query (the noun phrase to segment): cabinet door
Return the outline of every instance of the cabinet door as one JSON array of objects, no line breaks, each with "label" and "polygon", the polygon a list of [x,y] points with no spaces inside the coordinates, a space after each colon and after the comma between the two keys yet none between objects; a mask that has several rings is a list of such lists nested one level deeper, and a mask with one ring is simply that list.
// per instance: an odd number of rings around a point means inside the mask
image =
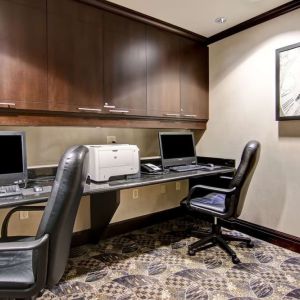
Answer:
[{"label": "cabinet door", "polygon": [[208,117],[208,48],[194,41],[185,38],[181,38],[180,47],[181,64],[180,71],[181,78],[180,79],[181,110],[181,117],[186,118],[193,118],[206,120]]},{"label": "cabinet door", "polygon": [[45,0],[34,0],[30,1],[22,0],[0,0],[0,108],[8,107],[26,109],[42,109],[47,107],[47,83],[46,30],[46,4]]},{"label": "cabinet door", "polygon": [[52,110],[58,110],[88,112],[100,112],[102,104],[103,78],[103,48],[102,11],[87,5],[68,0],[50,0],[48,4],[48,86],[49,100]]},{"label": "cabinet door", "polygon": [[179,40],[177,35],[149,26],[147,28],[147,109],[148,115],[171,117],[178,117],[180,114],[180,73]]},{"label": "cabinet door", "polygon": [[104,100],[105,104],[104,107],[105,111],[112,113],[122,113],[136,115],[146,115],[146,27],[145,25],[123,17],[106,12],[104,16]]}]

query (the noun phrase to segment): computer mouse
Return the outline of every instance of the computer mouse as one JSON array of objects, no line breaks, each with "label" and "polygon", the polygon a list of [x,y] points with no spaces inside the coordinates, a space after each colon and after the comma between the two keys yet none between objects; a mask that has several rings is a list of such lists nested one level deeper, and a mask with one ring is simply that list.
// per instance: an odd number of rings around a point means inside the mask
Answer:
[{"label": "computer mouse", "polygon": [[43,187],[41,186],[34,186],[33,189],[34,192],[42,192],[43,191]]}]

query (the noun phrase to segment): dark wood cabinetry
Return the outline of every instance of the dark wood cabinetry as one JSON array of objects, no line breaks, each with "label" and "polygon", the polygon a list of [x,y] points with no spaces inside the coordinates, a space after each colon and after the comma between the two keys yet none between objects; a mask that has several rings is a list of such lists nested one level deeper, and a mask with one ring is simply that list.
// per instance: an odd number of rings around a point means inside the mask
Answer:
[{"label": "dark wood cabinetry", "polygon": [[47,107],[47,82],[46,29],[46,0],[17,1],[15,0],[0,0],[0,108],[33,109],[42,109]]},{"label": "dark wood cabinetry", "polygon": [[146,25],[117,15],[106,12],[104,15],[104,99],[105,103],[104,108],[108,113],[122,113],[136,115],[146,115]]},{"label": "dark wood cabinetry", "polygon": [[147,31],[147,101],[148,115],[188,119],[195,119],[208,120],[208,48],[190,39],[181,37],[155,28],[149,27]]},{"label": "dark wood cabinetry", "polygon": [[149,116],[176,117],[180,117],[180,65],[179,42],[178,36],[160,29],[148,26],[147,27],[147,110]]},{"label": "dark wood cabinetry", "polygon": [[50,0],[48,3],[48,95],[50,110],[57,110],[94,113],[102,112],[103,100],[103,12],[90,6],[73,1],[67,0]]},{"label": "dark wood cabinetry", "polygon": [[208,48],[196,42],[189,39],[179,37],[180,41],[180,57],[181,55],[180,64],[180,97],[181,101],[180,108],[181,117],[186,118],[208,120]]},{"label": "dark wood cabinetry", "polygon": [[[200,42],[167,30],[119,14],[113,9],[102,9],[74,0],[0,0],[0,97],[1,125],[57,125],[141,127],[156,128],[205,128],[205,123],[208,118],[208,48]],[[7,110],[14,110],[18,114],[7,114]]]}]

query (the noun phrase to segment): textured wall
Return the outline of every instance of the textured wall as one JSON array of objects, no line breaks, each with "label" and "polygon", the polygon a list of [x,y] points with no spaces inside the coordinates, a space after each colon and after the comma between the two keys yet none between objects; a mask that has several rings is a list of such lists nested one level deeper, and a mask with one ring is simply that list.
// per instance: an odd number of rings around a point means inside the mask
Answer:
[{"label": "textured wall", "polygon": [[222,40],[210,46],[210,118],[207,129],[197,146],[198,154],[234,158],[239,161],[242,149],[246,142],[251,139],[258,139],[262,145],[261,158],[249,190],[244,209],[240,218],[258,224],[300,237],[300,223],[299,219],[300,203],[300,157],[300,121],[291,121],[279,122],[275,121],[275,49],[295,43],[300,42],[300,9]]}]

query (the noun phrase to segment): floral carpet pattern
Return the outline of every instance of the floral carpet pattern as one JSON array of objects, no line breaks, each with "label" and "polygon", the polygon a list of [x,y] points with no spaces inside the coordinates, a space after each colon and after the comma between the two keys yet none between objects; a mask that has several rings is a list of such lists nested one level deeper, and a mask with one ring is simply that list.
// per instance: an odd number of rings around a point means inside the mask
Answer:
[{"label": "floral carpet pattern", "polygon": [[[276,299],[291,300],[300,299],[300,255],[254,238],[254,248],[248,248],[240,242],[231,242],[230,244],[242,262],[237,265],[233,264],[230,257],[217,247],[213,247],[200,252],[193,256],[187,256],[187,246],[198,239],[187,236],[187,229],[194,221],[187,217],[183,217],[101,241],[98,245],[86,245],[72,249],[68,265],[61,282],[51,290],[46,290],[40,299],[82,299],[116,300],[143,299],[148,300],[157,299],[188,300],[205,299],[210,300],[217,299],[240,300],[265,299]],[[207,224],[199,222],[199,226],[207,228]],[[233,230],[231,234],[244,235]]]}]

